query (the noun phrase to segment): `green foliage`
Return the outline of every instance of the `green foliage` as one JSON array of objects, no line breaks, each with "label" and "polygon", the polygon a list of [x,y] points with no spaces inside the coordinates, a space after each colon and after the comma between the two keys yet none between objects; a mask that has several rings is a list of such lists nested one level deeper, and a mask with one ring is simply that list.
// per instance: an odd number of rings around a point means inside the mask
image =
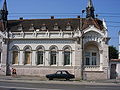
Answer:
[{"label": "green foliage", "polygon": [[112,46],[109,46],[109,59],[118,59],[118,49],[117,51],[116,47]]}]

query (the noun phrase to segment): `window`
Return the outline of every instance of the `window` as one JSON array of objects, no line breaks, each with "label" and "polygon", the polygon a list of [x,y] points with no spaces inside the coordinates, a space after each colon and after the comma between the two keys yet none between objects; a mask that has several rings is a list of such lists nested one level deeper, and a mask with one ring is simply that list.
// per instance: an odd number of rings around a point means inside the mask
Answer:
[{"label": "window", "polygon": [[37,60],[36,64],[39,65],[45,64],[44,63],[44,47],[42,46],[38,46],[36,50],[37,50]]},{"label": "window", "polygon": [[65,51],[64,54],[64,65],[70,65],[70,52],[69,51]]},{"label": "window", "polygon": [[42,64],[43,64],[43,51],[38,51],[37,54],[37,65]]},{"label": "window", "polygon": [[92,65],[96,65],[97,53],[92,52]]},{"label": "window", "polygon": [[97,65],[97,53],[95,52],[85,52],[85,65]]},{"label": "window", "polygon": [[85,55],[86,59],[86,63],[84,64],[89,65],[90,65],[90,52],[86,52]]},{"label": "window", "polygon": [[56,23],[55,22],[54,29],[55,30],[59,30],[58,24]]},{"label": "window", "polygon": [[12,64],[18,64],[18,51],[13,51],[13,60]]},{"label": "window", "polygon": [[51,51],[51,60],[50,65],[56,65],[56,51]]},{"label": "window", "polygon": [[61,74],[61,71],[57,71],[56,74]]},{"label": "window", "polygon": [[59,27],[58,26],[54,26],[54,30],[59,30]]},{"label": "window", "polygon": [[66,26],[66,30],[71,30],[71,26]]},{"label": "window", "polygon": [[25,64],[30,64],[30,52],[29,51],[25,51]]},{"label": "window", "polygon": [[1,62],[1,51],[0,53],[0,64]]},{"label": "window", "polygon": [[86,57],[86,65],[90,65],[90,58],[88,57]]},{"label": "window", "polygon": [[56,47],[52,47],[50,51],[50,65],[56,65],[57,63],[56,64],[57,58],[57,51]]},{"label": "window", "polygon": [[34,30],[34,25],[32,23],[29,30]]},{"label": "window", "polygon": [[41,28],[41,30],[47,30],[47,28],[45,24],[43,24]]},{"label": "window", "polygon": [[67,74],[67,72],[63,71],[62,74]]},{"label": "window", "polygon": [[13,46],[11,50],[12,50],[12,64],[18,64],[18,62],[19,50],[18,46]]},{"label": "window", "polygon": [[70,65],[70,48],[68,47],[67,46],[64,50],[64,65]]},{"label": "window", "polygon": [[71,30],[71,26],[69,22],[66,27],[66,30]]},{"label": "window", "polygon": [[23,30],[23,27],[21,23],[18,27],[18,30]]},{"label": "window", "polygon": [[31,58],[31,47],[30,46],[26,46],[24,50],[24,64],[30,64]]}]

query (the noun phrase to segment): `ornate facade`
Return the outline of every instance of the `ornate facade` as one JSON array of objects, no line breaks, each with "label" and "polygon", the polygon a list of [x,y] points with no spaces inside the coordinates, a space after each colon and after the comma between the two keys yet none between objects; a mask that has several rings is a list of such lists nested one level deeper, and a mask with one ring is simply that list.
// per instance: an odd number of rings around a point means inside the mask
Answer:
[{"label": "ornate facade", "polygon": [[109,69],[108,62],[109,64],[108,53],[108,38],[106,25],[104,21],[100,20],[94,16],[94,8],[91,0],[89,0],[88,5],[86,9],[87,15],[86,13],[86,18],[79,18],[81,17],[74,18],[60,19],[56,19],[52,16],[51,19],[25,19],[21,18],[18,20],[7,20],[8,11],[7,10],[6,0],[4,2],[4,8],[0,11],[1,15],[0,20],[0,57],[1,55],[0,63],[1,67],[0,74],[7,75],[11,74],[10,73],[10,68],[16,68],[17,72],[18,75],[22,75],[45,76],[46,74],[53,73],[58,70],[67,70],[75,75],[76,79],[105,79],[109,78]]}]

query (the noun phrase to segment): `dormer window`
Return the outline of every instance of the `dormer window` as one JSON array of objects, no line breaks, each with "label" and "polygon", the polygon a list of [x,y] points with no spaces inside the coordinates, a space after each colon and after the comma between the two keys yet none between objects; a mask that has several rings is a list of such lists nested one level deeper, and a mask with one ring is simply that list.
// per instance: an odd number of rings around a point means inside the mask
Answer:
[{"label": "dormer window", "polygon": [[29,30],[34,30],[34,25],[32,23]]},{"label": "dormer window", "polygon": [[66,27],[66,30],[71,30],[71,26],[69,22]]},{"label": "dormer window", "polygon": [[54,28],[54,30],[59,30],[59,27],[57,23],[55,23]]},{"label": "dormer window", "polygon": [[23,27],[21,23],[18,27],[18,30],[23,30]]},{"label": "dormer window", "polygon": [[47,28],[45,24],[43,24],[41,28],[41,30],[47,30]]}]

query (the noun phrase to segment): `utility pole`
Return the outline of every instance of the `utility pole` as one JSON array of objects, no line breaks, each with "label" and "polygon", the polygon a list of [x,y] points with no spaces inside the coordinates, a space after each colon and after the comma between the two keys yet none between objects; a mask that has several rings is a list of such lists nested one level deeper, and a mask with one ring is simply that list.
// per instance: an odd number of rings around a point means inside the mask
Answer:
[{"label": "utility pole", "polygon": [[[7,26],[9,25],[6,25],[7,37],[6,41],[7,47],[7,51],[6,64],[6,76],[10,76],[11,74],[10,68],[9,55],[9,30]],[[8,23],[9,22],[5,23],[8,24]]]},{"label": "utility pole", "polygon": [[82,10],[82,14],[81,23],[80,31],[81,29],[81,42],[82,46],[81,47],[82,51],[82,55],[81,68],[81,78],[83,81],[84,77],[83,73],[84,67],[84,50],[83,52],[84,48],[83,37],[84,39],[83,33],[83,29],[82,31],[83,27],[83,15],[85,11],[86,10]]}]

